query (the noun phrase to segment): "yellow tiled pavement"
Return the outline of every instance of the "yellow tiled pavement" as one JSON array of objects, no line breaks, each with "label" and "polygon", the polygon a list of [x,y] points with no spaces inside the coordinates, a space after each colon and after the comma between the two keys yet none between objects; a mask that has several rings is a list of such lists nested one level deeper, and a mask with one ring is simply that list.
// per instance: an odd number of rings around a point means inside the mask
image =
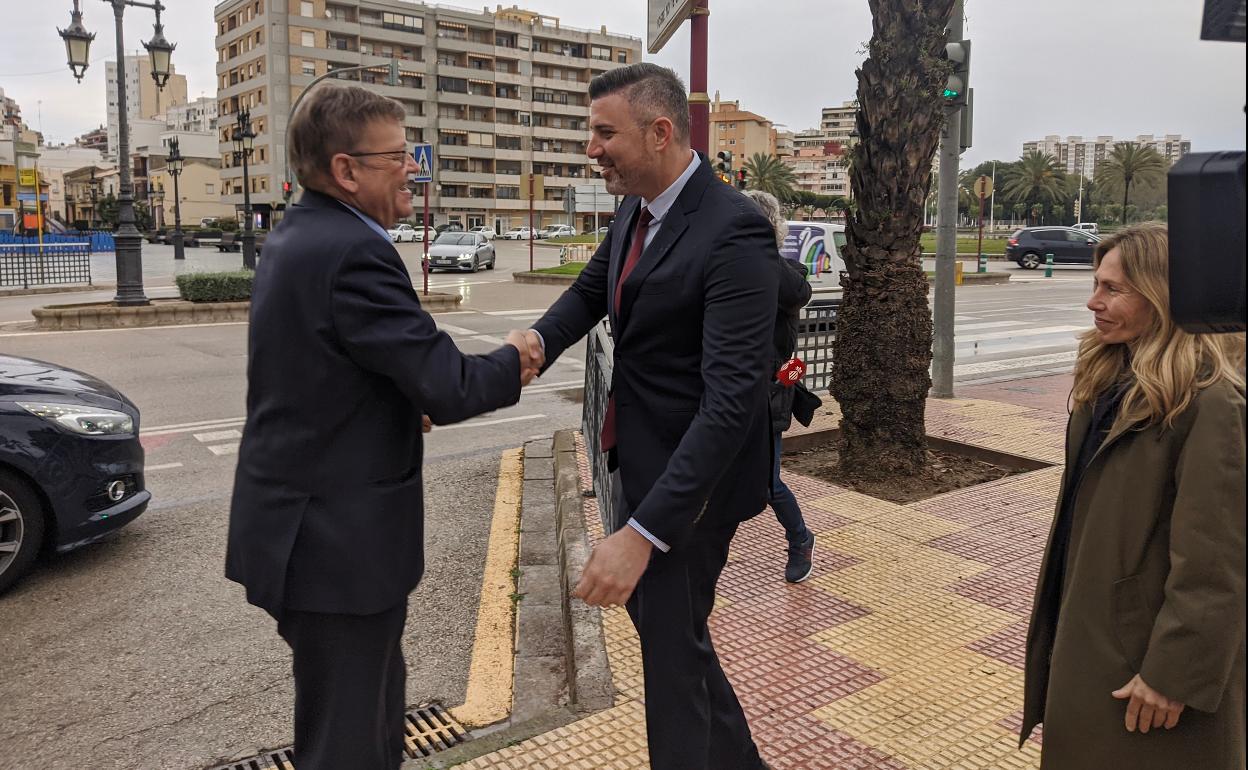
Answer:
[{"label": "yellow tiled pavement", "polygon": [[[932,513],[939,498],[903,506],[828,486],[816,496],[797,491],[803,508],[831,513],[842,525],[816,529],[821,553],[848,559],[847,565],[819,572],[802,587],[787,586],[776,579],[776,602],[789,601],[792,591],[816,591],[862,609],[861,615],[826,628],[809,628],[806,640],[874,673],[878,680],[847,694],[829,698],[793,724],[820,725],[870,750],[873,760],[858,753],[852,766],[933,770],[1021,770],[1038,767],[1039,746],[1030,741],[1020,752],[1010,719],[1021,709],[1022,672],[1017,666],[967,647],[994,635],[1017,636],[1026,619],[1017,610],[992,606],[955,589],[963,581],[979,579],[1003,567],[957,554],[959,544],[941,545],[938,538],[958,538],[972,529],[972,523]],[[603,612],[605,636],[617,698],[616,707],[461,766],[473,770],[535,770],[547,768],[646,768],[643,693],[638,640],[625,611],[618,608]],[[1050,462],[1062,461],[1063,423],[1057,416],[1024,406],[979,399],[932,402],[928,412],[928,432],[936,436],[968,428],[982,435],[973,443]],[[1061,468],[1049,468],[996,481],[976,502],[991,507],[997,499],[1032,501],[1030,505],[1000,505],[1000,515],[1019,525],[1046,528],[1060,481]],[[767,724],[754,730],[763,752],[777,770],[829,770],[842,766],[834,758],[797,760],[766,751],[787,724]],[[838,414],[830,401],[810,429],[834,427]],[[1026,563],[1006,573],[1022,591],[1030,589]],[[592,540],[601,536],[592,500],[587,507]],[[726,575],[743,555],[735,545]],[[717,615],[730,603],[720,602]]]}]

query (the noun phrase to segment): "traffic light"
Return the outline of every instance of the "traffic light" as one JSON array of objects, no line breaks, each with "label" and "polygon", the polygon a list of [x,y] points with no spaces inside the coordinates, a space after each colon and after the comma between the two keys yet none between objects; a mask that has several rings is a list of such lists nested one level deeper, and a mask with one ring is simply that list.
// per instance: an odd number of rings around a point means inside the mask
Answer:
[{"label": "traffic light", "polygon": [[942,92],[942,97],[947,101],[954,104],[964,104],[969,86],[969,73],[971,54],[971,40],[966,40],[946,43],[946,57],[952,63],[952,68]]},{"label": "traffic light", "polygon": [[721,151],[717,153],[717,161],[715,169],[718,174],[721,178],[727,177],[731,178],[733,159],[733,154],[729,151]]},{"label": "traffic light", "polygon": [[736,171],[736,187],[740,190],[745,190],[747,186],[747,180],[748,172],[744,167]]}]

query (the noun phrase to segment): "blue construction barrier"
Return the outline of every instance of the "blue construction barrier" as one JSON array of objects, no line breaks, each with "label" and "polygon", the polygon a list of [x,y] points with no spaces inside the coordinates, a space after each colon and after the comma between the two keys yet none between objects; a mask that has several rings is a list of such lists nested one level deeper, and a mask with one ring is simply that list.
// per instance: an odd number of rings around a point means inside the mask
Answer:
[{"label": "blue construction barrier", "polygon": [[[84,242],[90,243],[90,252],[111,252],[115,250],[115,241],[112,233],[101,231],[70,231],[64,234],[45,234],[42,240],[44,246],[64,244],[80,244]],[[18,236],[5,232],[0,232],[0,245],[38,245],[40,241],[39,237],[23,236]]]}]

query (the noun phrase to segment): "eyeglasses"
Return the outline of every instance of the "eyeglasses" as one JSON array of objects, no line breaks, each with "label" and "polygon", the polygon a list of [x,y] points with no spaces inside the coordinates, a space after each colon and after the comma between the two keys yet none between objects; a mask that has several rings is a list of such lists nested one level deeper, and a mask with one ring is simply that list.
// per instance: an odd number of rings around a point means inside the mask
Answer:
[{"label": "eyeglasses", "polygon": [[362,152],[348,153],[344,153],[353,158],[374,157],[381,157],[391,161],[395,161],[403,164],[409,156],[406,150],[401,150],[397,151]]}]

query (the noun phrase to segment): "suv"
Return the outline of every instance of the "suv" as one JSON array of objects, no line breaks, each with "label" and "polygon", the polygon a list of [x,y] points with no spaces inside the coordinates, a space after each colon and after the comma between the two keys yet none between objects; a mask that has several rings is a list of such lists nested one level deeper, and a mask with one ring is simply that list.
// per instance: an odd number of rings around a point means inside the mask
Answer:
[{"label": "suv", "polygon": [[1007,257],[1026,269],[1034,269],[1045,264],[1047,255],[1052,254],[1054,264],[1092,264],[1094,251],[1099,238],[1084,231],[1065,227],[1030,227],[1017,230],[1008,240],[1005,253]]}]

